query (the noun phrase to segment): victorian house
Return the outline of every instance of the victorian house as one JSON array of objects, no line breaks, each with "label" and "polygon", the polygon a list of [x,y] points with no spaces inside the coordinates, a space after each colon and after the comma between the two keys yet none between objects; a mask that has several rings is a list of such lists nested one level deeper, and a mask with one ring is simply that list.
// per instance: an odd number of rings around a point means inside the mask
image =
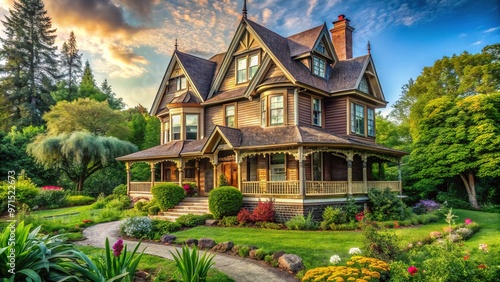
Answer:
[{"label": "victorian house", "polygon": [[[247,18],[245,10],[228,49],[207,59],[201,58],[175,49],[151,108],[151,113],[161,120],[161,145],[118,158],[126,163],[128,192],[131,197],[151,197],[150,188],[159,182],[196,183],[199,196],[205,196],[217,186],[222,175],[243,193],[245,206],[252,207],[260,199],[274,198],[277,217],[286,218],[328,205],[341,203],[351,194],[359,201],[366,200],[367,190],[372,187],[383,188],[387,187],[396,192],[401,192],[401,177],[394,181],[380,181],[379,175],[372,172],[385,162],[399,164],[404,152],[392,149],[376,144],[375,110],[387,106],[371,54],[352,58],[352,34],[354,29],[347,18],[340,14],[330,30],[324,24],[287,37],[282,36]],[[136,162],[148,162],[151,168],[151,180],[147,182],[131,182],[130,167]],[[160,169],[160,178],[155,180],[155,169]]]}]

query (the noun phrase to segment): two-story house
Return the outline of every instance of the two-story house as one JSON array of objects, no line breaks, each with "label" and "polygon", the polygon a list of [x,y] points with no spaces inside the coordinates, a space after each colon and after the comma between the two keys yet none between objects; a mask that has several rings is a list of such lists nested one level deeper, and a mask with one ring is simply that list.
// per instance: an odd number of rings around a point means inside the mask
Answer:
[{"label": "two-story house", "polygon": [[[286,38],[248,19],[245,11],[227,51],[206,59],[179,51],[176,46],[150,111],[161,120],[161,145],[118,158],[126,163],[128,192],[131,197],[150,196],[150,188],[158,182],[196,182],[200,196],[205,196],[218,185],[219,175],[224,175],[229,183],[241,190],[244,196],[244,205],[250,208],[260,199],[274,198],[277,216],[283,220],[297,214],[304,214],[313,209],[320,211],[323,206],[344,202],[348,194],[365,201],[367,190],[373,187],[386,188],[401,192],[401,177],[396,181],[374,181],[372,167],[388,162],[398,163],[405,153],[376,144],[375,110],[387,106],[371,55],[352,58],[352,29],[348,19],[340,15],[329,31],[325,23]],[[151,166],[151,182],[130,182],[130,166],[137,162],[148,162]],[[155,166],[161,168],[160,179],[155,179]]]}]

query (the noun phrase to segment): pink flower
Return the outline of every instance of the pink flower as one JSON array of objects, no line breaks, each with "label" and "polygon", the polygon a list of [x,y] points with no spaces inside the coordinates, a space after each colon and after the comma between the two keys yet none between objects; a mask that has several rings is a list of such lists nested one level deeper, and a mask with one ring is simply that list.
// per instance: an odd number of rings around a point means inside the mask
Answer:
[{"label": "pink flower", "polygon": [[465,220],[465,224],[467,224],[467,225],[472,223],[473,222],[470,218],[466,218]]},{"label": "pink flower", "polygon": [[359,212],[358,215],[357,213],[355,217],[357,221],[362,221],[364,217],[364,212],[362,211],[363,212]]},{"label": "pink flower", "polygon": [[124,248],[123,241],[122,239],[118,239],[116,243],[112,246],[114,256],[116,256],[116,257],[120,256],[123,249]]},{"label": "pink flower", "polygon": [[488,252],[488,245],[486,244],[480,244],[479,247],[479,249],[483,251],[484,252]]},{"label": "pink flower", "polygon": [[54,190],[55,191],[60,191],[65,190],[61,187],[57,186],[43,186],[41,189],[44,191]]},{"label": "pink flower", "polygon": [[408,271],[412,277],[413,276],[418,272],[418,270],[415,266],[410,266],[408,269]]}]

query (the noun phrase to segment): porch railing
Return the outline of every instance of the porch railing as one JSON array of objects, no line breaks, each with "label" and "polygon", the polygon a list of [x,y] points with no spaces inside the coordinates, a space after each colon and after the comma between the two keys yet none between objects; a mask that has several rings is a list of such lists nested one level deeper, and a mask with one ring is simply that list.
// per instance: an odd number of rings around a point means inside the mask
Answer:
[{"label": "porch railing", "polygon": [[306,181],[306,195],[327,195],[344,194],[348,194],[348,181]]},{"label": "porch railing", "polygon": [[[143,192],[141,193],[147,192],[151,193],[151,182],[130,182],[130,192]],[[154,182],[154,185],[166,183],[168,182]],[[178,182],[174,182],[172,183],[176,183]]]},{"label": "porch railing", "polygon": [[396,192],[401,192],[401,183],[398,181],[368,181],[368,188],[375,188],[384,189],[388,187],[389,187],[391,191]]},{"label": "porch railing", "polygon": [[290,195],[296,195],[300,194],[299,185],[299,181],[244,181],[242,183],[241,192],[244,194],[269,194]]}]

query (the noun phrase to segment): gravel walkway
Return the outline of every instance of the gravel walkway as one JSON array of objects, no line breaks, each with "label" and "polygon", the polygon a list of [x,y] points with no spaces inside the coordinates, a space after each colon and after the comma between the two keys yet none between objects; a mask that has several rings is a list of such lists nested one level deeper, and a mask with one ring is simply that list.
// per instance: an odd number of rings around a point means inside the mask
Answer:
[{"label": "gravel walkway", "polygon": [[[239,257],[222,254],[217,254],[214,258],[215,263],[214,267],[229,276],[237,282],[269,282],[278,281],[295,282],[301,281],[290,274],[286,273],[279,269],[268,266],[261,265],[255,261]],[[118,233],[120,221],[98,224],[85,229],[82,233],[86,239],[75,243],[80,245],[104,248],[105,240],[107,236],[111,244],[119,238],[119,233]],[[139,248],[141,252],[146,247],[145,253],[162,257],[173,260],[169,251],[173,251],[177,247],[164,245],[159,243],[154,243],[143,242]],[[136,241],[123,240],[128,245],[128,249],[132,249],[137,245]]]}]

